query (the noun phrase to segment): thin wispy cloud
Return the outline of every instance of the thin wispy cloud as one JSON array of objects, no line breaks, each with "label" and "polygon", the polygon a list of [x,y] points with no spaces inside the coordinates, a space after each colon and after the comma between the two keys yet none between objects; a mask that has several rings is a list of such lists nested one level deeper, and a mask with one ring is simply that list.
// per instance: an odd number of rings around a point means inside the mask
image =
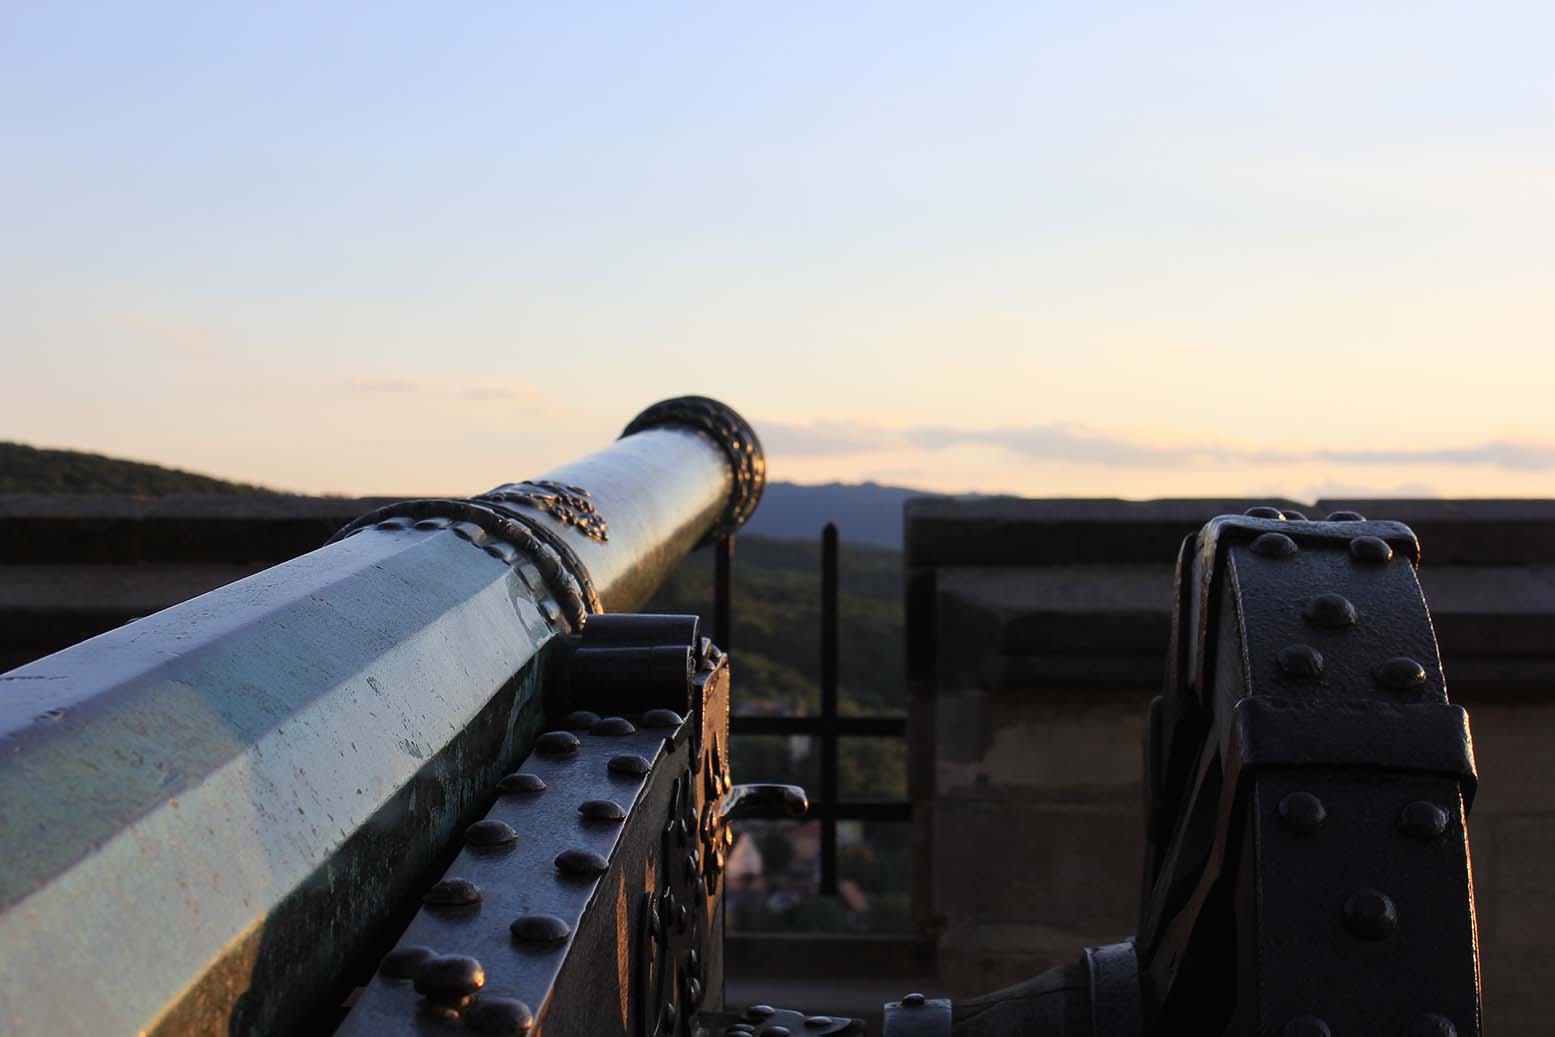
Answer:
[{"label": "thin wispy cloud", "polygon": [[770,422],[761,424],[763,441],[772,453],[799,456],[829,456],[902,450],[937,451],[965,445],[991,446],[1026,460],[1055,461],[1107,467],[1134,468],[1162,465],[1197,466],[1236,464],[1292,464],[1316,462],[1352,466],[1438,466],[1496,468],[1520,472],[1555,471],[1555,444],[1529,441],[1493,440],[1466,447],[1359,450],[1325,448],[1279,449],[1216,443],[1154,443],[1066,424],[972,428],[929,426],[894,428],[845,422],[818,422],[807,426]]}]

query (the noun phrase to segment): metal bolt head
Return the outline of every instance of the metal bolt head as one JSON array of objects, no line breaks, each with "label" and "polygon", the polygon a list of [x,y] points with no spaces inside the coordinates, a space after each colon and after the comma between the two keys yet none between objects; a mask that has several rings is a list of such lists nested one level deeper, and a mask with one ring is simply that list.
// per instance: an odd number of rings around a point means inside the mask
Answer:
[{"label": "metal bolt head", "polygon": [[417,971],[414,984],[417,993],[436,998],[456,998],[473,994],[485,984],[485,974],[481,963],[473,957],[456,955],[445,955],[427,959]]},{"label": "metal bolt head", "polygon": [[1307,1015],[1290,1020],[1282,1029],[1282,1037],[1332,1037],[1332,1031],[1324,1021],[1314,1016]]},{"label": "metal bolt head", "polygon": [[595,851],[574,848],[566,850],[557,855],[554,862],[557,870],[566,875],[577,877],[594,877],[605,873],[609,867],[607,859]]},{"label": "metal bolt head", "polygon": [[647,774],[651,768],[649,761],[643,756],[635,754],[626,754],[612,757],[607,764],[607,768],[610,773],[623,776],[639,777]]},{"label": "metal bolt head", "polygon": [[407,945],[391,950],[381,961],[379,970],[380,974],[388,978],[401,979],[413,979],[423,963],[438,955],[434,949],[420,945]]},{"label": "metal bolt head", "polygon": [[1278,804],[1278,814],[1281,820],[1288,828],[1303,834],[1310,834],[1322,828],[1326,821],[1326,809],[1319,797],[1304,791],[1294,791],[1283,796]]},{"label": "metal bolt head", "polygon": [[776,1014],[776,1009],[769,1005],[763,1004],[754,1004],[747,1008],[745,1014],[747,1018],[757,1020],[769,1018]]},{"label": "metal bolt head", "polygon": [[1426,670],[1420,662],[1411,658],[1401,656],[1387,659],[1376,669],[1374,676],[1377,682],[1384,687],[1396,691],[1412,691],[1424,686],[1427,680]]},{"label": "metal bolt head", "polygon": [[1437,804],[1427,801],[1415,801],[1405,806],[1399,816],[1399,825],[1401,830],[1412,837],[1423,840],[1433,840],[1441,838],[1447,830],[1449,823],[1449,813]]},{"label": "metal bolt head", "polygon": [[516,841],[518,837],[516,831],[504,821],[488,818],[474,823],[466,829],[465,838],[466,844],[473,847],[491,847],[508,845]]},{"label": "metal bolt head", "polygon": [[679,728],[684,721],[680,714],[672,710],[664,708],[656,708],[647,711],[641,715],[639,722],[642,728]]},{"label": "metal bolt head", "polygon": [[1302,644],[1291,644],[1281,649],[1278,654],[1278,664],[1281,670],[1291,676],[1303,678],[1317,678],[1323,673],[1324,661],[1322,654],[1313,646]]},{"label": "metal bolt head", "polygon": [[808,1028],[825,1028],[833,1025],[833,1018],[826,1016],[806,1016],[802,1024]]},{"label": "metal bolt head", "polygon": [[576,754],[581,746],[579,739],[569,731],[550,731],[542,734],[536,739],[535,750],[544,755],[561,756]]},{"label": "metal bolt head", "polygon": [[440,879],[422,895],[422,903],[434,907],[451,907],[472,905],[481,901],[482,895],[479,885],[467,879],[455,877]]},{"label": "metal bolt head", "polygon": [[1390,936],[1396,928],[1398,920],[1396,906],[1390,897],[1376,890],[1364,889],[1351,894],[1344,906],[1344,918],[1352,933],[1364,939],[1381,940]]},{"label": "metal bolt head", "polygon": [[661,1025],[666,1029],[674,1031],[678,1017],[678,1012],[673,1002],[666,1002],[663,1007],[661,1014]]},{"label": "metal bolt head", "polygon": [[1339,510],[1329,513],[1326,517],[1326,521],[1333,522],[1359,522],[1366,521],[1365,517],[1359,513],[1351,510]]},{"label": "metal bolt head", "polygon": [[1307,521],[1307,515],[1299,510],[1291,509],[1284,509],[1282,512],[1282,518],[1288,521]]},{"label": "metal bolt head", "polygon": [[791,1031],[788,1027],[778,1024],[771,1024],[764,1027],[758,1031],[758,1037],[789,1037]]},{"label": "metal bolt head", "polygon": [[616,737],[622,737],[636,733],[637,728],[627,718],[616,716],[598,719],[589,729],[590,733],[597,736]]},{"label": "metal bolt head", "polygon": [[1352,558],[1360,562],[1379,564],[1389,562],[1393,556],[1393,549],[1385,540],[1372,536],[1361,536],[1350,540],[1349,551]]},{"label": "metal bolt head", "polygon": [[622,823],[626,817],[626,811],[617,803],[611,800],[587,800],[580,804],[578,808],[579,813],[585,821],[600,823]]},{"label": "metal bolt head", "polygon": [[1250,517],[1275,520],[1282,520],[1286,517],[1280,509],[1269,506],[1257,506],[1247,509],[1244,513],[1245,516]]},{"label": "metal bolt head", "polygon": [[1457,1037],[1457,1032],[1453,1023],[1445,1016],[1435,1012],[1423,1014],[1412,1019],[1404,1028],[1403,1037]]},{"label": "metal bolt head", "polygon": [[727,1027],[724,1031],[725,1037],[755,1037],[756,1032],[753,1027],[745,1023],[735,1023]]},{"label": "metal bolt head", "polygon": [[521,1034],[530,1031],[534,1021],[532,1012],[524,1002],[510,998],[482,996],[463,1013],[464,1020],[469,1027],[479,1033],[498,1034]]},{"label": "metal bolt head", "polygon": [[525,772],[517,772],[505,776],[497,782],[497,789],[499,793],[510,795],[533,795],[544,791],[547,787],[544,781],[536,774]]},{"label": "metal bolt head", "polygon": [[1282,533],[1271,533],[1262,534],[1255,538],[1248,547],[1252,553],[1269,558],[1279,558],[1295,556],[1298,552],[1298,548],[1294,540]]},{"label": "metal bolt head", "polygon": [[571,934],[571,929],[567,922],[555,915],[541,914],[531,914],[518,917],[510,925],[510,932],[514,939],[524,943],[556,943],[567,939]]},{"label": "metal bolt head", "polygon": [[921,1007],[927,1002],[924,994],[917,992],[906,994],[901,1000],[901,1005],[908,1007]]},{"label": "metal bolt head", "polygon": [[580,709],[567,714],[561,722],[561,727],[566,730],[575,731],[587,731],[601,720],[598,714],[588,710]]},{"label": "metal bolt head", "polygon": [[1352,603],[1342,595],[1335,593],[1321,593],[1309,599],[1302,612],[1306,620],[1314,625],[1331,628],[1341,628],[1353,625],[1357,622],[1357,612]]}]

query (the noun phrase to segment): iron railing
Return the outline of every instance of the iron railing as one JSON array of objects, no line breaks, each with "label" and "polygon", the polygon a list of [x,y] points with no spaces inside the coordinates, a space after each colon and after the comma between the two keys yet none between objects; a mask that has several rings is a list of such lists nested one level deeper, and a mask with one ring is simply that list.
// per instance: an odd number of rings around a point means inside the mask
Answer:
[{"label": "iron railing", "polygon": [[[818,716],[736,714],[730,718],[732,735],[803,736],[817,739],[820,753],[820,786],[810,792],[810,806],[804,818],[820,824],[820,894],[837,894],[837,823],[841,821],[890,822],[906,823],[912,818],[909,801],[843,801],[839,790],[838,771],[839,739],[856,737],[907,738],[907,719],[903,716],[839,716],[838,703],[839,610],[838,531],[835,523],[826,523],[821,536],[820,711]],[[728,651],[732,643],[731,612],[733,536],[719,541],[715,554],[714,628],[716,641]]]}]

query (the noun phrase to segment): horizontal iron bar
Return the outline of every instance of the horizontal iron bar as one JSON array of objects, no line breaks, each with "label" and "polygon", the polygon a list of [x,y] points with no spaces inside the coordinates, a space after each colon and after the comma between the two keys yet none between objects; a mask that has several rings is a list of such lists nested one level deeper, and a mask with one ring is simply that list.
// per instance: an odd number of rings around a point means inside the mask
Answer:
[{"label": "horizontal iron bar", "polygon": [[[824,720],[820,717],[772,716],[748,716],[736,715],[731,718],[731,733],[737,735],[801,735],[820,736],[824,729]],[[906,717],[872,716],[868,717],[837,717],[833,723],[838,737],[906,737],[907,722]]]}]

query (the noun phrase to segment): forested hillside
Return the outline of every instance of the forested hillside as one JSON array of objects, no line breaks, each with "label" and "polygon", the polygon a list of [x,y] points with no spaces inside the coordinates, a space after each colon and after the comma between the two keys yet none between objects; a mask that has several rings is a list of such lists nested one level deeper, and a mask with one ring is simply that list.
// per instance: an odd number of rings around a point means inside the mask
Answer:
[{"label": "forested hillside", "polygon": [[124,460],[83,452],[37,448],[13,442],[0,442],[0,493],[67,494],[117,494],[155,497],[188,494],[243,494],[273,492],[257,487],[149,464]]}]

